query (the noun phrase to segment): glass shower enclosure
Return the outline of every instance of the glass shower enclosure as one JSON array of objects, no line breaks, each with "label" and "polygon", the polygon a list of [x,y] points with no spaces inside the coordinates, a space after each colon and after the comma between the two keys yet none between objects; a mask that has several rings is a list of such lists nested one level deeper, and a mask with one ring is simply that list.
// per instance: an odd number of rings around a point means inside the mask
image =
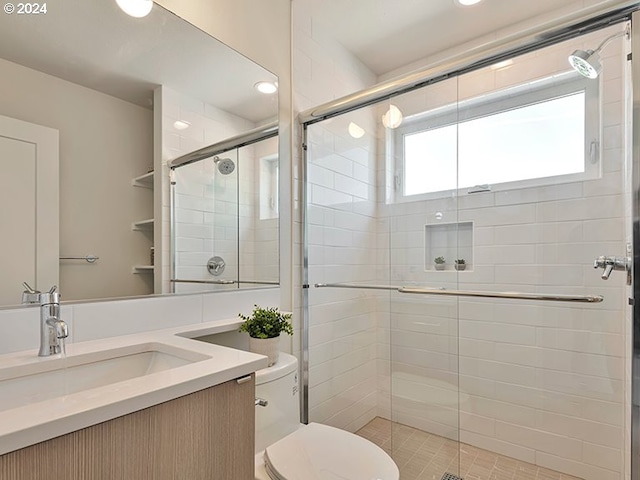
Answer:
[{"label": "glass shower enclosure", "polygon": [[[619,479],[629,474],[630,362],[632,215],[632,119],[629,12],[619,13],[607,22],[594,23],[580,35],[562,35],[440,76],[382,99],[305,122],[305,214],[303,379],[305,420],[324,423],[360,434],[388,452],[399,466],[402,480],[463,478],[468,479]],[[577,50],[589,50],[612,38],[600,53],[604,71],[595,79],[586,78],[570,68],[566,56]]]},{"label": "glass shower enclosure", "polygon": [[269,124],[188,154],[173,161],[171,165],[171,240],[172,252],[170,281],[173,292],[180,293],[235,290],[241,288],[272,287],[279,284],[279,231],[278,178],[279,174],[277,124]]}]

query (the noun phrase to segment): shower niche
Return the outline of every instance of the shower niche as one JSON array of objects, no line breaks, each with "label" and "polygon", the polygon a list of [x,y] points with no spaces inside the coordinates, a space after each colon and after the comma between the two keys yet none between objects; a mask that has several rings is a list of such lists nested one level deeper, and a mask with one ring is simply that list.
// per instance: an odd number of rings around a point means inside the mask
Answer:
[{"label": "shower niche", "polygon": [[[458,269],[467,271],[473,269],[473,222],[456,222],[448,223],[428,224],[424,226],[424,237],[425,241],[424,246],[425,258],[424,267],[425,271],[448,270],[457,270],[456,265],[456,260],[464,260],[464,267]],[[444,268],[437,266],[443,264],[436,262],[436,258],[444,258]]]}]

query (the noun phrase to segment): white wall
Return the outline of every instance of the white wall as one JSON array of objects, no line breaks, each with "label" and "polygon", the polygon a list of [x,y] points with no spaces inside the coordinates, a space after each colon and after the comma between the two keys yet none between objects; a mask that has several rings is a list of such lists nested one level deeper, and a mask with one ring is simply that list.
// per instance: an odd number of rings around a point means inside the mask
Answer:
[{"label": "white wall", "polygon": [[278,281],[280,270],[279,227],[280,220],[278,198],[269,194],[275,194],[274,190],[279,187],[279,174],[280,166],[274,171],[275,165],[267,159],[275,159],[275,163],[279,161],[278,151],[279,140],[277,137],[265,140],[248,147],[244,147],[239,150],[239,162],[243,173],[244,183],[241,187],[242,201],[240,221],[240,229],[242,241],[239,248],[240,256],[240,278],[245,280],[264,281]]},{"label": "white wall", "polygon": [[[134,265],[148,263],[150,242],[143,234],[132,230],[131,223],[153,217],[152,196],[148,190],[132,187],[131,180],[152,168],[152,112],[116,98],[4,60],[0,60],[0,86],[5,93],[0,98],[0,114],[59,130],[60,207],[60,254],[66,256],[96,255],[101,258],[94,264],[76,260],[61,260],[59,287],[67,300],[141,295],[153,292],[153,286],[148,279],[131,273]],[[51,285],[33,285],[43,291]],[[21,208],[19,202],[6,208]],[[16,284],[16,290],[21,292],[21,286]]]},{"label": "white wall", "polygon": [[[376,146],[374,119],[367,112],[354,120],[369,133],[357,141],[346,133],[346,125],[340,118],[309,129],[309,151],[311,156],[308,174],[312,182],[309,193],[313,202],[309,209],[310,259],[310,283],[329,281],[361,282],[372,281],[376,278],[375,262],[370,261],[369,252],[376,248],[375,192]],[[370,421],[377,413],[376,341],[376,306],[356,291],[311,289],[309,293],[311,306],[310,331],[310,421],[317,421],[353,431]],[[297,112],[374,84],[376,80],[374,75],[331,37],[300,3],[294,3],[294,108]],[[300,336],[300,326],[297,322],[296,333]]]}]

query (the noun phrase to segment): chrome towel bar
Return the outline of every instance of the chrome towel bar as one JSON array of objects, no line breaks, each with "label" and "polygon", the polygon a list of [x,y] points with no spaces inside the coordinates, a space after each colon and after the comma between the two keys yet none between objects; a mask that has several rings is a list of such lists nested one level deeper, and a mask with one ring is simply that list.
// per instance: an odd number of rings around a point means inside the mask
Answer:
[{"label": "chrome towel bar", "polygon": [[400,293],[463,297],[516,299],[542,301],[574,302],[577,303],[599,303],[603,301],[604,297],[597,295],[593,296],[571,295],[557,295],[514,292],[496,292],[480,291],[448,290],[440,288],[406,287],[396,286],[349,284],[325,284],[319,283],[314,285],[317,288],[342,288],[365,289],[383,290],[396,291]]},{"label": "chrome towel bar", "polygon": [[170,282],[175,283],[180,283],[203,284],[220,284],[224,285],[241,284],[246,284],[269,285],[279,285],[279,282],[271,281],[260,281],[238,280],[191,280],[171,279]]},{"label": "chrome towel bar", "polygon": [[61,261],[62,260],[84,260],[89,263],[92,264],[96,262],[99,258],[100,257],[90,254],[83,256],[63,256],[59,257]]},{"label": "chrome towel bar", "polygon": [[179,283],[202,284],[210,284],[227,285],[231,285],[236,282],[233,280],[189,280],[171,279],[170,282],[175,283]]}]

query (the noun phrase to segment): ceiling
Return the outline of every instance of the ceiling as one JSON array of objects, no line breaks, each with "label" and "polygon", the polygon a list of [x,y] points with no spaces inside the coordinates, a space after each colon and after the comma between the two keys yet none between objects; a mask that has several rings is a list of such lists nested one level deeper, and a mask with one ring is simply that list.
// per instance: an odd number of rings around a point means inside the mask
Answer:
[{"label": "ceiling", "polygon": [[[486,0],[474,6],[461,7],[453,0],[299,0],[310,10],[314,22],[318,22],[348,50],[356,56],[374,73],[381,75],[426,57],[539,15],[548,14],[563,8],[563,12],[567,14],[567,6],[573,3],[569,0]],[[586,2],[577,2],[581,5]]]},{"label": "ceiling", "polygon": [[262,80],[277,81],[274,75],[227,46],[159,6],[155,5],[150,15],[141,19],[129,17],[118,8],[115,1],[99,0],[58,0],[48,5],[47,15],[0,15],[0,57],[5,59],[148,108],[152,105],[153,89],[161,84],[254,122],[273,119],[277,114],[277,95],[266,96],[257,92],[253,87],[256,82]]}]

